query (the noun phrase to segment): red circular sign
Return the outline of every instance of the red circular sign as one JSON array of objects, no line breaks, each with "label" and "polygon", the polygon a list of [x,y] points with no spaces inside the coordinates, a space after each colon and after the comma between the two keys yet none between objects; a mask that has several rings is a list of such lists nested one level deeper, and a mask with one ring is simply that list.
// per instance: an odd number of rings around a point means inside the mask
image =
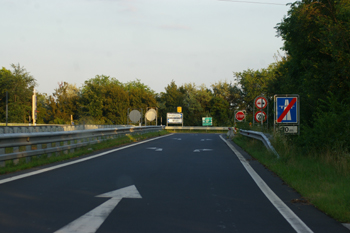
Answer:
[{"label": "red circular sign", "polygon": [[258,111],[257,113],[256,111],[255,117],[255,121],[257,122],[261,122],[262,119],[264,123],[267,119],[267,116],[265,112],[263,111]]},{"label": "red circular sign", "polygon": [[267,102],[266,98],[262,97],[258,97],[255,101],[255,105],[258,109],[262,109],[266,108],[267,104]]},{"label": "red circular sign", "polygon": [[235,115],[235,116],[238,122],[239,121],[243,121],[245,119],[245,115],[243,111],[238,111]]}]

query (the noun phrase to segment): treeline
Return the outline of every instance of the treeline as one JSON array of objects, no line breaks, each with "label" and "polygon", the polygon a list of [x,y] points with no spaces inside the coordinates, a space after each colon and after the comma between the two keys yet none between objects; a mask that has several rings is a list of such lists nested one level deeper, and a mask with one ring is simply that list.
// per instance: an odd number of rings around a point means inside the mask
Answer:
[{"label": "treeline", "polygon": [[[291,4],[288,13],[276,27],[277,35],[283,39],[285,55],[276,55],[276,62],[263,69],[255,70],[250,69],[240,72],[234,72],[232,80],[215,83],[208,87],[204,85],[199,86],[189,83],[179,86],[173,81],[165,87],[165,92],[156,93],[138,80],[124,84],[109,76],[99,75],[85,82],[83,86],[79,88],[69,83],[61,83],[52,95],[39,94],[39,118],[38,123],[70,123],[70,115],[74,115],[75,123],[113,124],[126,124],[126,113],[128,108],[135,109],[154,107],[158,107],[159,119],[165,124],[166,112],[175,112],[178,106],[182,107],[184,115],[184,124],[193,126],[200,125],[202,117],[211,116],[215,126],[226,126],[233,125],[234,109],[246,110],[248,114],[248,121],[252,121],[253,100],[259,95],[265,95],[270,102],[269,109],[269,124],[273,125],[273,95],[278,94],[299,94],[301,101],[301,135],[294,140],[301,146],[323,148],[327,146],[331,148],[350,148],[350,94],[350,2],[346,0],[333,1],[329,0],[302,0]],[[4,68],[0,71],[1,93],[0,120],[4,123],[4,94],[7,90],[10,94],[9,111],[10,122],[26,122],[31,109],[30,100],[35,81],[25,70],[19,66],[12,66],[12,72]]]},{"label": "treeline", "polygon": [[[193,84],[184,84],[178,87],[173,80],[166,88],[164,92],[156,93],[150,88],[139,80],[123,83],[112,77],[103,75],[97,75],[93,78],[88,80],[79,88],[74,84],[63,82],[59,83],[53,94],[37,93],[37,123],[54,124],[70,124],[72,115],[75,124],[128,124],[127,112],[136,109],[142,109],[144,115],[147,108],[158,108],[158,122],[166,125],[166,112],[176,112],[178,105],[182,107],[184,115],[184,125],[193,126],[200,126],[202,122],[202,117],[209,116],[213,117],[215,126],[227,126],[233,124],[233,111],[237,106],[240,96],[240,91],[238,87],[227,82],[221,82],[213,84],[210,89],[203,85],[197,87]],[[0,121],[5,123],[5,100],[6,90],[9,94],[8,105],[8,121],[18,123],[29,123],[32,109],[31,104],[31,98],[33,94],[33,89],[36,85],[35,80],[21,65],[12,65],[12,71],[4,68],[0,71],[0,82],[6,84],[1,87]]]},{"label": "treeline", "polygon": [[[124,84],[113,78],[103,75],[98,75],[93,78],[86,81],[83,86],[79,88],[74,84],[70,84],[66,82],[59,83],[53,94],[48,96],[46,93],[37,93],[37,123],[52,124],[71,124],[71,115],[75,124],[127,124],[127,112],[128,108],[146,109],[148,107],[157,107],[156,96],[153,90],[143,84],[138,80],[129,82]],[[8,107],[8,121],[18,123],[28,123],[30,118],[32,109],[31,104],[31,100],[35,84],[35,79],[26,72],[25,69],[19,66],[12,65],[13,71],[8,70],[4,68],[0,71],[0,82],[6,84],[1,87],[1,97],[0,116],[1,122],[5,121],[5,101],[6,90],[9,94]]]}]

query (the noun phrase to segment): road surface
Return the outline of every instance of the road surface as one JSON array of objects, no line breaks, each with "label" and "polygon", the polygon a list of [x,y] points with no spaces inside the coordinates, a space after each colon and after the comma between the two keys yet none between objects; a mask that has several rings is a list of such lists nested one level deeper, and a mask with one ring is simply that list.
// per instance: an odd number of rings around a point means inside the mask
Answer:
[{"label": "road surface", "polygon": [[193,233],[240,232],[244,233],[257,232],[284,232],[350,232],[344,226],[325,215],[312,206],[301,203],[292,203],[292,199],[301,199],[300,195],[286,185],[281,180],[236,146],[229,147],[219,134],[172,134],[108,151],[100,151],[86,157],[15,174],[0,176],[0,232],[15,233],[67,232],[160,233]]}]

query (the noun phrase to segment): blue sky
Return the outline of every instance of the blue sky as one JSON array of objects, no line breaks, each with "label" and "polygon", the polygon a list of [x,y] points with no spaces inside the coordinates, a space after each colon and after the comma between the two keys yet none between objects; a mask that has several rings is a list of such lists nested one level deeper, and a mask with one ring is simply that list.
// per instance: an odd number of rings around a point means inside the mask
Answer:
[{"label": "blue sky", "polygon": [[[244,70],[265,68],[274,61],[274,56],[283,45],[281,38],[277,38],[274,27],[283,19],[290,7],[284,5],[293,1],[286,0],[222,1],[214,0],[143,0],[0,0],[0,24],[2,31],[0,39],[0,67],[10,68],[10,64],[20,64],[37,80],[39,92],[50,94],[58,87],[58,82],[66,81],[79,87],[87,80],[103,74],[116,78],[123,83],[139,79],[159,94],[173,79],[179,86],[185,83],[205,84],[209,88],[211,84],[221,81],[233,82],[233,72],[240,72]],[[257,3],[275,3],[283,5],[259,4]]]}]

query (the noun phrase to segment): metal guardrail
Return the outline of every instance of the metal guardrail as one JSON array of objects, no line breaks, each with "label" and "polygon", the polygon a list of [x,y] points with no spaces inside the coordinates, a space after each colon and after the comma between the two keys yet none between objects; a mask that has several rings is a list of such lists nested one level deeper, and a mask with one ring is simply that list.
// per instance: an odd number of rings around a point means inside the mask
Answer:
[{"label": "metal guardrail", "polygon": [[[45,154],[49,156],[55,155],[59,152],[63,151],[65,153],[72,152],[77,148],[101,142],[101,141],[122,136],[129,133],[131,134],[140,133],[140,134],[155,131],[159,131],[163,129],[163,126],[144,126],[142,127],[107,128],[106,129],[84,130],[80,130],[60,132],[50,132],[28,133],[23,133],[1,134],[0,137],[0,166],[5,166],[7,160],[11,160],[16,164],[22,158],[26,158],[26,161],[30,161],[31,156],[39,156]],[[6,148],[12,148],[10,153],[6,153]]]},{"label": "metal guardrail", "polygon": [[70,125],[48,124],[38,124],[34,126],[35,125],[21,124],[10,124],[6,126],[0,124],[0,134],[19,133],[23,133],[54,132],[64,131],[85,130],[93,129],[110,128],[119,128],[132,127],[132,125],[74,125]]},{"label": "metal guardrail", "polygon": [[277,157],[277,158],[281,158],[280,157],[279,155],[271,144],[269,140],[265,134],[261,132],[254,131],[248,130],[243,130],[241,129],[239,130],[240,134],[241,134],[245,136],[257,139],[263,142],[266,147],[267,148],[273,152]]}]

